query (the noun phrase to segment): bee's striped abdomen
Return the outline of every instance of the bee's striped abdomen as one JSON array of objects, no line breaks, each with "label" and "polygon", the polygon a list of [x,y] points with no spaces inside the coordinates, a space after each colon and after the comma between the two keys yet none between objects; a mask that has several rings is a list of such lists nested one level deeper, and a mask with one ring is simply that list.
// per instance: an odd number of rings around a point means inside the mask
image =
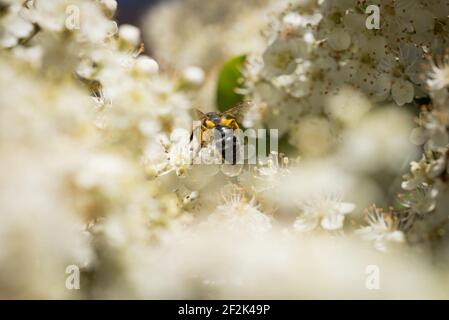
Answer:
[{"label": "bee's striped abdomen", "polygon": [[237,137],[235,137],[233,129],[227,127],[221,126],[216,126],[214,130],[215,136],[215,142],[216,148],[220,151],[224,161],[226,163],[235,165],[239,158],[239,145]]}]

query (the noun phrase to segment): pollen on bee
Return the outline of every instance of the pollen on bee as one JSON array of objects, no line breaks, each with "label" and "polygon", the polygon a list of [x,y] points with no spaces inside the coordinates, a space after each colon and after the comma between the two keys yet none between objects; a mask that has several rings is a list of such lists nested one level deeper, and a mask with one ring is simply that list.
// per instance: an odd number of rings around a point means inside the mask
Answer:
[{"label": "pollen on bee", "polygon": [[229,119],[223,118],[220,120],[220,124],[225,127],[237,129],[239,127],[234,119]]},{"label": "pollen on bee", "polygon": [[205,123],[207,128],[210,129],[214,128],[215,126],[214,122],[210,121],[211,120],[206,120]]}]

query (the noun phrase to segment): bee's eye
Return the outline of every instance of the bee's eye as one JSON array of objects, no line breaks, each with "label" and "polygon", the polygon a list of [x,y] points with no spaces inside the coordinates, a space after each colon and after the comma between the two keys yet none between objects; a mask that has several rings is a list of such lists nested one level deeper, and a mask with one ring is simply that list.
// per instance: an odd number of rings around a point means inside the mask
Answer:
[{"label": "bee's eye", "polygon": [[210,121],[211,120],[207,120],[206,119],[205,124],[208,129],[211,129],[215,127],[215,126],[214,122]]}]

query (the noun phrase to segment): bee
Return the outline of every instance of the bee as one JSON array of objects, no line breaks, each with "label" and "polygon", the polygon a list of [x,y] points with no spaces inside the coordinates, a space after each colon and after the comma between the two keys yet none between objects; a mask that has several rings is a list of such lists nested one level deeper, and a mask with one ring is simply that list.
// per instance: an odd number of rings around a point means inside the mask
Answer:
[{"label": "bee", "polygon": [[204,147],[209,141],[207,138],[212,131],[215,144],[215,148],[220,152],[223,160],[226,163],[234,165],[240,160],[240,144],[239,139],[235,136],[234,131],[240,129],[240,126],[237,120],[241,118],[252,105],[251,101],[245,101],[236,105],[230,109],[222,113],[218,112],[212,112],[204,113],[197,109],[196,109],[201,125],[194,129],[189,139],[192,141],[196,129],[200,129],[200,137],[201,147]]}]

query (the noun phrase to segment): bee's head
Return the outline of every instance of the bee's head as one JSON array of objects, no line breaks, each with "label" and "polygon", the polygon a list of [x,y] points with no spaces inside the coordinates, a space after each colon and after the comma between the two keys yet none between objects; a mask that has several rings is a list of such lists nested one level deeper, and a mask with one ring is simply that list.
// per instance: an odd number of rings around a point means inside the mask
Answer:
[{"label": "bee's head", "polygon": [[218,126],[225,127],[233,129],[239,129],[239,127],[235,119],[234,118],[227,115],[214,112],[210,112],[206,114],[205,126],[210,129],[215,127]]},{"label": "bee's head", "polygon": [[221,118],[219,114],[215,112],[208,112],[210,113],[206,113],[206,117],[203,120],[204,125],[208,128],[211,129],[220,124]]},{"label": "bee's head", "polygon": [[235,119],[225,114],[223,114],[216,112],[209,112],[205,114],[198,110],[197,111],[197,112],[202,122],[202,124],[203,128],[212,129],[217,127],[217,126],[230,128],[234,129],[238,129],[239,127]]},{"label": "bee's head", "polygon": [[220,123],[221,116],[216,112],[209,112],[206,114],[207,120],[209,120],[213,122],[217,125]]}]

